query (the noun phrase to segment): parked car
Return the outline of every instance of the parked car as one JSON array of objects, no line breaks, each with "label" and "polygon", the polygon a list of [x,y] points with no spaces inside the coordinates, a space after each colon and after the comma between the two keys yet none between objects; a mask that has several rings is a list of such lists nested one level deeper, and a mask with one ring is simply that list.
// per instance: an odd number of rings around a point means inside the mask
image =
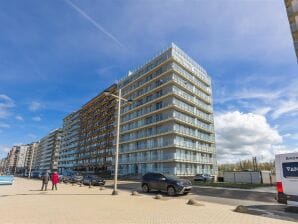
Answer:
[{"label": "parked car", "polygon": [[105,180],[103,178],[93,175],[86,175],[88,176],[84,176],[82,182],[84,185],[88,185],[90,184],[94,186],[101,186],[105,185]]},{"label": "parked car", "polygon": [[153,173],[149,172],[151,173],[146,173],[142,178],[142,188],[143,192],[148,192],[152,190],[158,190],[162,191],[167,192],[169,196],[173,196],[177,194],[187,194],[191,191],[192,187],[191,181],[187,180],[181,179],[176,176],[172,175],[167,175],[159,173]]},{"label": "parked car", "polygon": [[31,174],[31,178],[36,178],[40,179],[42,175],[41,172],[37,171],[33,171]]},{"label": "parked car", "polygon": [[209,182],[213,182],[214,180],[214,176],[212,176],[208,174],[199,174],[195,176],[193,180],[196,181]]},{"label": "parked car", "polygon": [[63,179],[65,179],[66,182],[73,183],[81,183],[83,179],[83,177],[81,174],[77,173],[74,173],[76,174],[72,174],[71,176],[64,176]]}]

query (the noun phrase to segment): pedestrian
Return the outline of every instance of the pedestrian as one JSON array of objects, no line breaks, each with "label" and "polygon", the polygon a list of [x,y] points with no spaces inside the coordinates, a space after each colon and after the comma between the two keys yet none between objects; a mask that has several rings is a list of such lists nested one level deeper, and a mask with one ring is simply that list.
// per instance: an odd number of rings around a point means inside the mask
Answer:
[{"label": "pedestrian", "polygon": [[42,192],[45,188],[45,191],[47,191],[47,188],[48,182],[50,178],[48,171],[47,171],[43,174],[42,179],[42,186],[41,190]]},{"label": "pedestrian", "polygon": [[54,190],[54,186],[57,191],[57,184],[59,181],[59,177],[57,172],[55,171],[53,174],[51,179],[52,183],[52,190]]}]

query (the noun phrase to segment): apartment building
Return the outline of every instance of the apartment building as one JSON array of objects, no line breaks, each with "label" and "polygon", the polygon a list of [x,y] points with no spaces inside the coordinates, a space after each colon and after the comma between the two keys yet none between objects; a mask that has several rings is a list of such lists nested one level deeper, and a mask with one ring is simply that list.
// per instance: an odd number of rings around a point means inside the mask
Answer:
[{"label": "apartment building", "polygon": [[8,173],[12,174],[16,173],[16,168],[18,156],[19,150],[19,146],[13,146],[11,150],[9,152],[7,156],[6,171]]},{"label": "apartment building", "polygon": [[25,174],[27,174],[31,173],[31,172],[34,168],[34,156],[38,155],[37,154],[38,148],[38,144],[40,143],[36,142],[34,142],[30,144],[29,143],[28,148],[25,159]]},{"label": "apartment building", "polygon": [[5,173],[6,169],[5,170],[7,162],[7,158],[3,158],[1,159],[0,160],[0,175],[4,173]]},{"label": "apartment building", "polygon": [[16,165],[16,173],[19,174],[24,174],[25,172],[26,166],[25,168],[26,156],[27,152],[29,148],[29,145],[22,145],[18,146],[18,151]]},{"label": "apartment building", "polygon": [[298,60],[298,0],[284,0],[287,12],[289,22],[292,34],[292,37],[294,42],[294,46],[297,58],[297,62]]},{"label": "apartment building", "polygon": [[58,170],[58,162],[60,147],[61,142],[62,130],[61,128],[52,131],[47,135],[41,139],[38,148],[36,157],[36,161],[35,170],[37,170],[41,172]]},{"label": "apartment building", "polygon": [[80,111],[75,111],[67,116],[63,119],[62,138],[58,164],[59,173],[63,174],[74,170],[74,169],[77,165],[78,152],[79,148],[80,126]]},{"label": "apartment building", "polygon": [[112,165],[113,149],[115,143],[114,139],[115,133],[115,113],[116,99],[105,96],[105,92],[116,94],[117,86],[114,84],[82,106],[79,113],[80,124],[79,143],[76,160],[75,170],[82,172],[99,174],[103,176],[110,176],[113,169]]},{"label": "apartment building", "polygon": [[133,72],[119,82],[118,88],[121,88],[123,98],[132,100],[133,104],[124,104],[121,110],[120,146],[119,163],[119,175],[140,175],[149,171],[153,171],[184,176],[194,175],[200,173],[206,173],[213,174],[217,172],[213,117],[212,101],[211,80],[206,71],[185,53],[175,45],[173,43],[169,48],[153,59],[145,65]]}]

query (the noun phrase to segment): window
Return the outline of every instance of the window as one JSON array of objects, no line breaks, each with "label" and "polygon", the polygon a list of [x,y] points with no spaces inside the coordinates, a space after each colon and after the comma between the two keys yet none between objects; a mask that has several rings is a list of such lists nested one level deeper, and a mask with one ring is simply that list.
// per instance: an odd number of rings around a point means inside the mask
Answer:
[{"label": "window", "polygon": [[162,102],[158,102],[157,104],[156,102],[156,110],[163,108],[162,107]]}]

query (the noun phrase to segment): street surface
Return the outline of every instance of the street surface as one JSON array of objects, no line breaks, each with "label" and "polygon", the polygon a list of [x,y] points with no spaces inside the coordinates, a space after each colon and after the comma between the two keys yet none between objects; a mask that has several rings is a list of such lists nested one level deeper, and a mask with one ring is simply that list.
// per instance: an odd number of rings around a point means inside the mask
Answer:
[{"label": "street surface", "polygon": [[160,200],[152,199],[155,194],[151,194],[136,196],[131,196],[129,191],[120,190],[119,196],[111,196],[112,189],[108,187],[101,191],[99,187],[94,187],[90,188],[86,186],[81,187],[77,185],[63,184],[58,184],[58,191],[49,190],[46,192],[40,192],[41,182],[38,180],[30,180],[16,177],[13,186],[0,186],[0,196],[1,224],[12,223],[30,224],[67,223],[71,224],[82,223],[180,223],[238,223],[241,219],[241,224],[252,223],[266,223],[270,224],[281,223],[293,223],[288,221],[272,218],[233,212],[235,206],[208,202],[206,201],[198,201],[204,206],[194,206],[186,204],[190,195],[186,197],[166,197]]}]

